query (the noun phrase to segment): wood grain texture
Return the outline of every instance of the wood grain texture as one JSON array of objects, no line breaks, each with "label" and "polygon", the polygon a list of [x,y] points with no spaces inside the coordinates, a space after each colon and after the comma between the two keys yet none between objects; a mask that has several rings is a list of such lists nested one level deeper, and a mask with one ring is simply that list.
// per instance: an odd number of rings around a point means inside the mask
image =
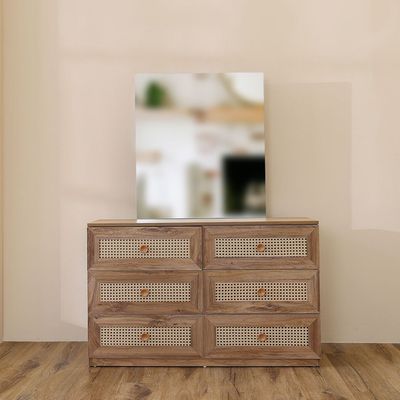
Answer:
[{"label": "wood grain texture", "polygon": [[[318,283],[318,271],[310,270],[260,271],[245,270],[243,271],[234,270],[236,271],[217,270],[219,271],[204,271],[204,302],[205,312],[210,313],[281,313],[293,312],[300,313],[306,312],[311,313],[319,312]],[[254,282],[273,282],[277,283],[294,282],[302,281],[307,283],[307,301],[276,301],[268,300],[268,292],[264,300],[260,301],[216,301],[215,284],[223,282],[235,283]]]},{"label": "wood grain texture", "polygon": [[[89,317],[89,356],[91,360],[90,365],[150,365],[156,366],[193,365],[272,365],[296,365],[296,361],[306,359],[314,361],[308,365],[317,365],[320,357],[320,335],[318,314],[255,314],[227,315],[219,314],[202,317],[197,315],[189,316],[175,316],[171,315],[143,316],[138,315],[106,317]],[[305,347],[239,347],[216,347],[216,326],[254,326],[261,327],[284,326],[306,326],[309,330],[309,345]],[[107,347],[100,345],[100,326],[119,326],[152,327],[187,326],[191,327],[192,342],[190,347]],[[237,359],[232,362],[226,364],[225,359]],[[213,358],[222,359],[218,361],[210,360]],[[264,362],[254,361],[262,358]],[[108,359],[107,364],[101,359]],[[269,360],[275,360],[272,364]]]},{"label": "wood grain texture", "polygon": [[[226,227],[220,226],[205,227],[203,236],[204,268],[207,269],[305,269],[317,269],[319,265],[318,232],[318,226],[314,225],[266,226],[260,225],[250,226],[244,225],[239,225]],[[302,236],[307,238],[308,255],[304,257],[247,257],[217,258],[215,254],[215,238],[243,238],[286,237],[297,237]]]},{"label": "wood grain texture", "polygon": [[[199,272],[191,271],[163,271],[162,273],[154,271],[138,272],[105,271],[89,270],[89,284],[88,288],[89,312],[91,316],[97,316],[101,315],[108,316],[116,315],[127,316],[134,314],[153,314],[168,313],[172,314],[191,313],[202,312],[202,284],[203,280]],[[119,283],[130,282],[146,284],[153,283],[190,283],[190,301],[186,302],[115,302],[102,302],[100,298],[100,292],[99,285],[102,283]]]},{"label": "wood grain texture", "polygon": [[0,399],[5,400],[184,400],[258,400],[262,399],[275,400],[400,400],[400,346],[389,344],[323,344],[320,368],[287,367],[283,368],[256,367],[252,368],[228,367],[196,368],[188,367],[156,368],[150,367],[88,368],[87,351],[87,344],[82,342],[22,343],[7,342],[0,344]]},{"label": "wood grain texture", "polygon": [[[91,365],[125,366],[208,365],[285,366],[301,365],[316,366],[319,362],[320,346],[318,269],[319,265],[318,238],[318,223],[312,219],[294,219],[204,220],[142,221],[98,221],[88,225],[88,278],[89,354]],[[214,282],[219,279],[226,279],[227,275],[231,281],[272,279],[285,280],[307,280],[308,301],[298,302],[240,302],[221,304],[214,301]],[[263,346],[232,346],[228,349],[216,346],[216,323],[255,326],[285,325],[294,326],[299,325],[309,327],[309,346]],[[99,282],[128,282],[150,283],[189,282],[192,289],[189,303],[136,303],[123,301],[110,303],[99,301]],[[300,237],[307,237],[307,255],[302,257],[249,257],[215,258],[214,239],[234,237],[252,238],[257,237]],[[149,346],[139,341],[132,346],[132,340],[139,340],[137,327],[181,326],[190,326],[192,334],[191,346],[167,345],[161,344]],[[142,247],[145,252],[151,244],[151,239],[164,239],[166,258],[145,258],[129,249],[129,259],[112,258],[116,254],[105,253],[110,259],[101,258],[99,252],[100,239],[135,239],[135,252]],[[169,239],[190,238],[190,258],[172,258],[168,251]],[[123,328],[112,335],[123,335],[119,342],[104,342],[100,346],[100,330],[102,326],[133,326],[135,330]],[[126,256],[125,246],[119,254]],[[148,240],[146,247],[141,240]],[[258,245],[258,251],[265,251]]]},{"label": "wood grain texture", "polygon": [[300,217],[282,217],[280,218],[241,218],[231,219],[227,218],[222,219],[218,218],[206,219],[201,218],[191,219],[178,218],[174,219],[102,219],[90,222],[87,226],[106,226],[110,227],[139,226],[178,226],[189,225],[193,226],[218,225],[235,225],[239,224],[256,225],[260,224],[267,225],[300,225],[304,224],[309,225],[318,225],[318,221],[312,218]]},{"label": "wood grain texture", "polygon": [[[131,269],[136,270],[145,269],[143,270],[160,269],[201,269],[202,261],[202,252],[201,227],[195,227],[182,226],[176,227],[164,226],[162,227],[154,226],[148,226],[144,227],[88,227],[88,249],[91,253],[88,258],[88,267],[100,269],[116,269],[121,268],[127,270]],[[136,239],[140,240],[147,239],[190,239],[190,258],[141,258],[119,259],[101,259],[99,255],[99,241],[102,239]]]},{"label": "wood grain texture", "polygon": [[[116,359],[125,358],[172,358],[176,357],[189,358],[196,358],[201,356],[203,352],[203,319],[199,316],[180,316],[158,315],[156,316],[143,316],[109,317],[89,318],[89,357],[93,359],[98,358],[112,358]],[[109,327],[115,326],[138,327],[190,327],[191,342],[190,346],[174,347],[163,346],[110,347],[100,345],[100,329],[102,326]]]},{"label": "wood grain texture", "polygon": [[[291,314],[255,315],[245,315],[210,315],[205,318],[204,325],[204,355],[208,358],[224,358],[251,359],[259,358],[288,360],[289,359],[310,359],[319,360],[320,356],[320,336],[318,315],[302,314],[295,315]],[[262,327],[285,326],[291,326],[295,327],[300,326],[308,327],[309,331],[309,345],[304,347],[257,347],[240,346],[220,347],[216,347],[216,326],[252,327],[253,326]]]},{"label": "wood grain texture", "polygon": [[319,360],[315,359],[305,359],[307,358],[293,359],[288,358],[282,359],[261,359],[215,358],[195,358],[169,357],[168,359],[154,358],[94,358],[89,360],[89,365],[98,367],[105,366],[118,366],[122,367],[126,366],[139,367],[197,367],[229,367],[233,366],[240,367],[294,367],[298,366],[303,367],[319,367]]}]

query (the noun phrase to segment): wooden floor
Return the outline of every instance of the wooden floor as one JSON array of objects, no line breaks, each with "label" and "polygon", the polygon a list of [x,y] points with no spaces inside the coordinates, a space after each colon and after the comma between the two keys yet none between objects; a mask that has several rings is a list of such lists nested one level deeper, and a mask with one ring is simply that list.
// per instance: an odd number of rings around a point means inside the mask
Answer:
[{"label": "wooden floor", "polygon": [[23,400],[38,399],[42,400],[83,399],[97,400],[172,399],[176,400],[203,399],[217,400],[228,399],[264,400],[327,399],[331,400],[348,399],[400,400],[400,345],[377,344],[359,345],[350,344],[342,345],[324,344],[321,368],[219,368],[215,367],[203,368],[110,368],[87,368],[87,343],[0,343],[0,400]]}]

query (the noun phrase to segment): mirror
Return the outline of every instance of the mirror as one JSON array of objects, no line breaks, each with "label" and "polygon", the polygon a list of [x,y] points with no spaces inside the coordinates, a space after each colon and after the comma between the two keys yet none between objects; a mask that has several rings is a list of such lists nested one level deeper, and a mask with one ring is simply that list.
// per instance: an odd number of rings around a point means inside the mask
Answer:
[{"label": "mirror", "polygon": [[135,105],[137,217],[141,219],[156,218],[218,218],[266,216],[265,177],[264,93],[263,73],[196,74],[179,73],[174,74],[136,74],[135,79]]}]

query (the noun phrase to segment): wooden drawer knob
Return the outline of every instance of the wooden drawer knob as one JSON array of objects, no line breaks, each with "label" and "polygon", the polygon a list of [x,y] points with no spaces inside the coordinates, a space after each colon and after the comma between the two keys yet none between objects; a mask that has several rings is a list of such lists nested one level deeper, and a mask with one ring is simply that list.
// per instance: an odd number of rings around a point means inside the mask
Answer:
[{"label": "wooden drawer knob", "polygon": [[267,293],[266,289],[264,288],[259,288],[257,291],[257,295],[260,297],[265,297]]},{"label": "wooden drawer knob", "polygon": [[140,296],[142,297],[146,297],[150,294],[150,290],[147,288],[141,288],[140,291]]},{"label": "wooden drawer knob", "polygon": [[265,342],[267,339],[267,335],[265,333],[261,333],[257,335],[257,340],[261,342]]},{"label": "wooden drawer knob", "polygon": [[259,243],[256,248],[257,252],[261,253],[265,251],[265,245],[263,243]]},{"label": "wooden drawer knob", "polygon": [[149,251],[149,246],[145,244],[141,244],[139,248],[140,252],[143,253],[148,253]]},{"label": "wooden drawer knob", "polygon": [[150,334],[146,332],[143,332],[140,336],[140,340],[144,341],[148,341],[150,338]]}]

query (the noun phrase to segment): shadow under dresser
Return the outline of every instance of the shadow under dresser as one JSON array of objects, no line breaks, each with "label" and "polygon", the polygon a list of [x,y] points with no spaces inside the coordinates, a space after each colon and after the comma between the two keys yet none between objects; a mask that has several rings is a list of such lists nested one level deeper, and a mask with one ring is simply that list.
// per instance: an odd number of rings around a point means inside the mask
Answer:
[{"label": "shadow under dresser", "polygon": [[318,366],[320,357],[319,283],[318,221],[302,218],[285,219],[135,220],[99,220],[88,224],[88,292],[89,366]]}]

